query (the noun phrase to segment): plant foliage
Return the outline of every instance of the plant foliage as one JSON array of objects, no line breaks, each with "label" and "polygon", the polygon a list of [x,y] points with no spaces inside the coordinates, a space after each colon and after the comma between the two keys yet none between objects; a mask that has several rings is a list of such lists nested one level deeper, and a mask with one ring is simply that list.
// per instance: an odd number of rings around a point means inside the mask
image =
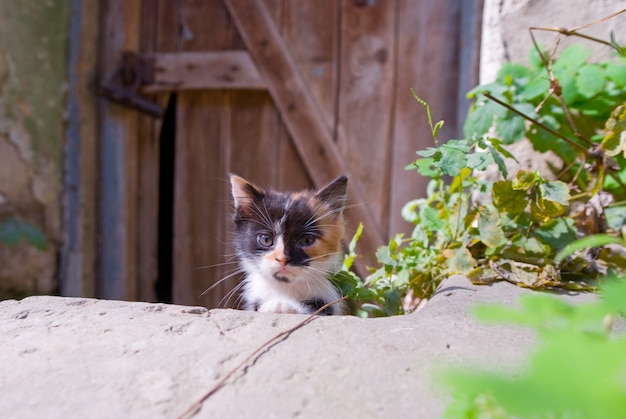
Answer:
[{"label": "plant foliage", "polygon": [[444,418],[474,418],[478,417],[501,418],[626,418],[626,336],[611,336],[611,326],[616,315],[626,312],[626,280],[606,281],[602,286],[603,298],[596,302],[584,304],[571,304],[553,296],[541,294],[527,294],[519,298],[519,308],[496,305],[478,306],[475,311],[476,317],[486,322],[510,322],[532,328],[538,335],[539,347],[532,355],[525,369],[514,375],[462,370],[447,374],[446,381],[456,392],[455,401],[449,405]]},{"label": "plant foliage", "polygon": [[44,250],[47,246],[47,239],[39,229],[30,223],[19,220],[12,217],[10,217],[0,223],[0,242],[12,247],[18,244],[22,240],[24,240],[38,250]]},{"label": "plant foliage", "polygon": [[[530,53],[529,66],[513,63],[504,64],[493,83],[475,88],[468,95],[473,103],[464,125],[465,139],[453,139],[441,144],[437,137],[442,121],[433,124],[429,105],[413,93],[417,101],[425,107],[435,146],[417,152],[419,158],[407,168],[430,179],[425,197],[409,201],[402,210],[402,217],[414,225],[411,236],[397,235],[377,251],[378,265],[364,281],[348,271],[355,258],[354,241],[339,279],[343,291],[359,304],[358,314],[373,316],[402,314],[413,310],[421,300],[429,297],[443,278],[455,274],[465,274],[477,285],[503,280],[534,289],[561,288],[572,290],[593,290],[598,279],[605,275],[623,272],[626,268],[622,227],[626,218],[626,62],[622,57],[599,63],[588,62],[590,50],[580,45],[572,45],[559,55],[549,55],[538,47]],[[516,161],[508,146],[527,138],[538,153],[552,153],[550,175],[527,169],[509,173],[507,161]],[[494,179],[484,174],[488,168],[496,168],[500,176]],[[576,241],[587,236],[586,242]]]}]

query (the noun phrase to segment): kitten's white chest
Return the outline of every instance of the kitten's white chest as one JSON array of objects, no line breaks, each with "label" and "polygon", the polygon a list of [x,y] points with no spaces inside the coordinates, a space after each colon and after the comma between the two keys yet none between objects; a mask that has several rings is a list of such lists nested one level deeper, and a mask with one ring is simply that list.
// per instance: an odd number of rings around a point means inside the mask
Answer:
[{"label": "kitten's white chest", "polygon": [[[311,313],[310,307],[306,307],[302,302],[322,301],[326,303],[335,301],[341,297],[340,293],[329,281],[327,277],[329,271],[334,271],[340,262],[338,256],[331,261],[326,261],[316,267],[314,262],[309,266],[304,268],[287,266],[283,266],[277,261],[265,259],[257,266],[249,262],[245,262],[241,265],[247,273],[244,286],[243,293],[247,309],[257,309],[258,311],[288,313]],[[342,305],[330,310],[337,315],[342,312]]]}]

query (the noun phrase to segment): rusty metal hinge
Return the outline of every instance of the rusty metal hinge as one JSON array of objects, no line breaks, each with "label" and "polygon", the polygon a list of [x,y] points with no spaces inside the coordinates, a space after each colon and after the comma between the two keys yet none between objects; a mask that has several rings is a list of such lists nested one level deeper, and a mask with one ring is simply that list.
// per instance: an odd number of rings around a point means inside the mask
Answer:
[{"label": "rusty metal hinge", "polygon": [[142,86],[153,82],[154,78],[154,61],[148,58],[129,51],[123,51],[121,54],[121,59],[120,63],[111,76],[107,79],[99,86],[98,93],[112,101],[117,103],[143,112],[155,117],[163,117],[164,113],[164,108],[160,105],[140,95],[140,90]]}]

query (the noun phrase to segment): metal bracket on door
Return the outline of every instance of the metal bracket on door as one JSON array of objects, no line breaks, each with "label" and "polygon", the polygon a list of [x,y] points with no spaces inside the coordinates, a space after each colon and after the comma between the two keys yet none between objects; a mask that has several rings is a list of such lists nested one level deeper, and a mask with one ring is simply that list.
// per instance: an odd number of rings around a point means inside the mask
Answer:
[{"label": "metal bracket on door", "polygon": [[121,55],[121,59],[120,63],[111,76],[99,86],[98,93],[102,96],[121,105],[132,108],[155,117],[163,117],[165,111],[162,106],[140,95],[140,90],[143,85],[152,83],[154,76],[154,61],[133,52],[125,51]]}]

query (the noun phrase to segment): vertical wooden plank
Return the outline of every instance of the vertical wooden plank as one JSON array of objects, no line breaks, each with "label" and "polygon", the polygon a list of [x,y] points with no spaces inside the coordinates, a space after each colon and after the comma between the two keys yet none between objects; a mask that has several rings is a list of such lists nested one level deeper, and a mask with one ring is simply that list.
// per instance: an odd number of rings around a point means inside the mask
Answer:
[{"label": "vertical wooden plank", "polygon": [[[229,105],[231,109],[230,115],[231,135],[229,142],[230,156],[230,171],[238,174],[260,185],[267,187],[275,187],[281,174],[280,169],[283,163],[279,158],[283,141],[289,141],[284,135],[279,115],[267,91],[232,91],[228,93],[231,101]],[[263,0],[266,6],[278,26],[283,21],[283,0]],[[231,30],[236,31],[231,21]],[[243,48],[240,39],[237,45]]]},{"label": "vertical wooden plank", "polygon": [[[312,94],[321,108],[330,131],[334,130],[336,125],[336,108],[338,77],[339,21],[340,3],[333,0],[287,0],[284,5],[284,15],[282,29],[283,38]],[[280,160],[280,170],[277,187],[283,190],[297,190],[314,187],[313,181],[305,169],[305,165],[285,127],[281,123]]]},{"label": "vertical wooden plank", "polygon": [[228,92],[231,98],[230,129],[230,165],[229,170],[252,181],[261,186],[270,187],[276,187],[276,183],[279,177],[279,169],[283,165],[276,153],[281,148],[280,139],[281,129],[279,117],[267,92],[263,91],[246,91],[244,92]]},{"label": "vertical wooden plank", "polygon": [[414,88],[417,94],[429,103],[434,120],[445,119],[445,124],[438,137],[443,141],[457,134],[457,98],[459,47],[459,23],[460,3],[455,0],[444,0],[437,2],[416,2],[408,0],[400,0],[399,4],[398,49],[396,112],[395,116],[390,188],[391,196],[389,219],[389,232],[394,233],[411,231],[411,226],[400,217],[401,208],[405,203],[414,198],[424,196],[428,180],[413,172],[404,171],[404,167],[416,158],[415,151],[433,145],[425,110],[412,96],[409,88]]},{"label": "vertical wooden plank", "polygon": [[[216,91],[208,92],[182,92],[178,95],[177,114],[174,228],[174,302],[186,304],[199,304],[209,307],[217,307],[236,284],[232,280],[221,283],[207,295],[200,297],[201,293],[229,273],[232,267],[223,264],[232,250],[229,245],[230,203],[228,173],[231,169],[230,147],[238,154],[244,155],[248,151],[237,146],[229,130],[236,124],[232,118],[233,93]],[[181,51],[194,51],[235,49],[241,46],[241,41],[222,2],[218,0],[205,1],[185,0],[180,3],[181,28],[179,45]],[[253,145],[259,132],[249,132],[245,139]]]},{"label": "vertical wooden plank", "polygon": [[60,292],[62,296],[94,297],[96,286],[96,236],[97,222],[96,218],[97,164],[96,143],[92,140],[97,137],[96,103],[92,91],[92,83],[96,75],[99,3],[72,0],[69,42],[67,112],[68,117],[66,130],[64,188],[64,236],[60,264]]},{"label": "vertical wooden plank", "polygon": [[[119,299],[136,299],[136,222],[137,150],[135,138],[137,130],[137,114],[104,99],[99,99],[100,136],[100,215],[100,280],[98,286],[98,296],[102,298]],[[102,25],[100,65],[103,77],[111,75],[118,63],[120,51],[127,50],[137,51],[139,47],[139,35],[141,7],[140,1],[109,0],[101,2],[102,14]]]},{"label": "vertical wooden plank", "polygon": [[240,49],[244,48],[240,37],[237,32],[233,27],[231,19],[221,0],[180,0],[180,51],[189,51],[218,50]]},{"label": "vertical wooden plank", "polygon": [[157,10],[157,20],[156,24],[157,28],[155,35],[155,43],[154,50],[160,52],[174,52],[179,51],[180,47],[180,21],[181,23],[179,2],[168,0],[152,0],[158,3],[154,6]]},{"label": "vertical wooden plank", "polygon": [[198,269],[204,266],[220,263],[223,257],[222,246],[223,233],[221,228],[226,222],[224,195],[227,185],[225,177],[227,170],[227,162],[223,157],[225,144],[228,137],[228,108],[224,106],[224,93],[189,92],[180,95],[177,108],[176,154],[174,230],[174,282],[173,286],[174,302],[184,304],[198,304],[215,306],[221,297],[215,302],[216,292],[200,299],[200,294],[212,284],[208,275],[214,275],[217,269]]},{"label": "vertical wooden plank", "polygon": [[330,128],[334,129],[336,122],[336,104],[338,92],[338,62],[340,33],[339,28],[341,3],[334,0],[290,0],[285,2],[285,13],[283,37],[312,95],[320,106]]},{"label": "vertical wooden plank", "polygon": [[342,4],[342,34],[339,104],[339,125],[344,135],[338,145],[355,179],[362,184],[366,201],[378,225],[379,232],[383,237],[387,235],[388,188],[391,141],[391,134],[394,106],[395,23],[396,1],[374,2],[344,0]]},{"label": "vertical wooden plank", "polygon": [[[137,147],[138,186],[137,201],[137,299],[144,301],[157,301],[156,284],[158,275],[159,215],[159,201],[160,149],[159,145],[161,125],[162,121],[140,113],[138,118]],[[171,22],[175,16],[173,8],[174,3],[161,0],[142,0],[141,23],[141,53],[155,52],[157,47],[164,45],[164,39],[177,40],[176,31],[172,32]],[[149,99],[160,103],[165,107],[169,94],[153,95]],[[165,9],[169,5],[171,9]],[[162,28],[164,22],[166,27]]]}]

